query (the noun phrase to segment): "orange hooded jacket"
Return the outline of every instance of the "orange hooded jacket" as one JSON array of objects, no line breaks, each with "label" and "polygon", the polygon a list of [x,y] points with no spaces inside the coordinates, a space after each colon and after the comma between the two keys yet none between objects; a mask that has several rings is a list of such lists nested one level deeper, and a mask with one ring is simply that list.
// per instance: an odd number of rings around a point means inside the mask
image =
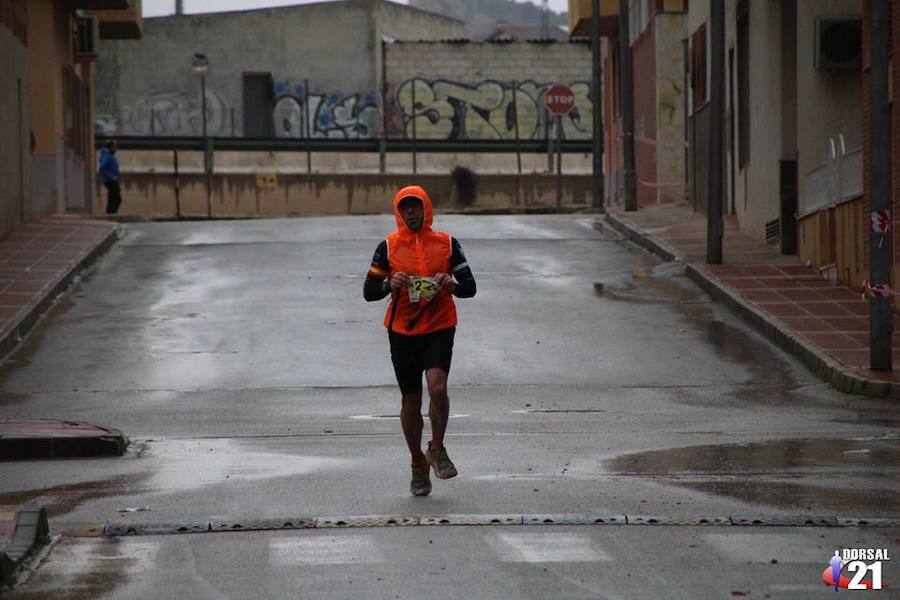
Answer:
[{"label": "orange hooded jacket", "polygon": [[[449,233],[432,230],[433,214],[432,203],[426,191],[421,186],[408,186],[398,190],[393,199],[393,210],[397,224],[397,231],[387,235],[388,260],[389,266],[388,281],[396,272],[403,272],[411,276],[433,276],[438,273],[451,273],[452,239]],[[443,288],[429,301],[422,299],[417,303],[411,303],[406,288],[394,292],[385,317],[385,326],[391,331],[404,335],[421,335],[456,326],[457,314],[451,292]],[[424,221],[421,228],[414,232],[408,228],[400,213],[398,205],[401,199],[411,196],[422,201],[424,211]]]}]

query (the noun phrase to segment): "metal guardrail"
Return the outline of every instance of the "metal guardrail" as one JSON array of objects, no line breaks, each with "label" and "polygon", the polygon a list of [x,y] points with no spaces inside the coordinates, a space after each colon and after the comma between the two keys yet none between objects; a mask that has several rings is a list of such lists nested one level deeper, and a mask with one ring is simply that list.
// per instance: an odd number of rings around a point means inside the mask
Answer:
[{"label": "metal guardrail", "polygon": [[[264,138],[217,137],[208,139],[216,151],[342,152],[378,153],[382,151],[389,153],[500,153],[546,153],[557,144],[555,140],[477,140],[389,139],[370,138],[360,139],[308,138]],[[170,150],[205,151],[204,137],[119,136],[114,136],[121,150]],[[589,140],[562,140],[562,153],[591,153],[593,143]],[[101,148],[109,138],[97,136],[96,147]]]}]

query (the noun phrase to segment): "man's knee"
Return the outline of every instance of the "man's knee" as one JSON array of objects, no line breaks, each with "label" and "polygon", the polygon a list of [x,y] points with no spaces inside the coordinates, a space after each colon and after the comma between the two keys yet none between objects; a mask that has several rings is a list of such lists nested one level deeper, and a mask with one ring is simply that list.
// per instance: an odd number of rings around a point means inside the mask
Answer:
[{"label": "man's knee", "polygon": [[429,382],[428,389],[430,398],[442,400],[447,397],[447,383],[445,378],[441,380]]}]

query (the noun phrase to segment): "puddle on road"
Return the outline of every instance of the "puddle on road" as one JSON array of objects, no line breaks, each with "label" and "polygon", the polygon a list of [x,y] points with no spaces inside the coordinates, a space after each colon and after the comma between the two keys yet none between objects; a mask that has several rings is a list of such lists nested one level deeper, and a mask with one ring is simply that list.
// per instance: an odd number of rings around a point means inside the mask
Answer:
[{"label": "puddle on road", "polygon": [[4,493],[0,494],[0,504],[24,504],[33,502],[46,506],[50,519],[72,512],[83,503],[111,496],[126,496],[136,494],[145,493],[149,490],[143,482],[147,476],[143,474],[119,476],[104,480],[68,484],[39,489]]},{"label": "puddle on road", "polygon": [[[900,467],[900,444],[893,438],[877,439],[804,439],[740,444],[704,445],[652,451],[622,456],[607,461],[606,465],[613,473],[659,478],[671,485],[728,497],[750,503],[805,510],[816,509],[865,515],[895,511],[900,504],[900,492],[896,484],[897,471]],[[844,484],[853,478],[855,469],[865,469],[866,482],[854,482],[854,487],[829,485],[829,473]],[[884,486],[860,487],[884,479]],[[799,480],[795,482],[776,481],[785,477]],[[690,481],[692,475],[705,480]],[[759,476],[771,479],[759,481]]]}]

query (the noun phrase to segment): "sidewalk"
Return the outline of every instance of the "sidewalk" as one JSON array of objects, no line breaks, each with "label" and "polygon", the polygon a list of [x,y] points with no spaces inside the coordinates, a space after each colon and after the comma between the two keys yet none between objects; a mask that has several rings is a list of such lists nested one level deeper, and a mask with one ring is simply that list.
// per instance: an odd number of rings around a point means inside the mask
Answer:
[{"label": "sidewalk", "polygon": [[[775,247],[754,240],[739,231],[734,220],[726,220],[723,248],[724,265],[705,265],[707,218],[687,206],[665,204],[645,207],[636,212],[607,213],[606,222],[627,237],[667,259],[684,261],[688,276],[715,298],[725,302],[781,347],[794,354],[816,373],[838,390],[848,393],[900,397],[900,369],[889,373],[869,370],[869,332],[868,305],[859,294],[847,288],[831,285],[814,270],[803,265],[797,257],[780,255]],[[894,364],[900,366],[900,350],[895,341],[893,354]],[[900,323],[895,316],[895,332]]]},{"label": "sidewalk", "polygon": [[117,240],[119,226],[114,223],[71,215],[54,215],[41,220],[30,222],[0,241],[0,358],[9,353],[30,330],[59,294],[69,286],[79,272],[89,266]]}]

